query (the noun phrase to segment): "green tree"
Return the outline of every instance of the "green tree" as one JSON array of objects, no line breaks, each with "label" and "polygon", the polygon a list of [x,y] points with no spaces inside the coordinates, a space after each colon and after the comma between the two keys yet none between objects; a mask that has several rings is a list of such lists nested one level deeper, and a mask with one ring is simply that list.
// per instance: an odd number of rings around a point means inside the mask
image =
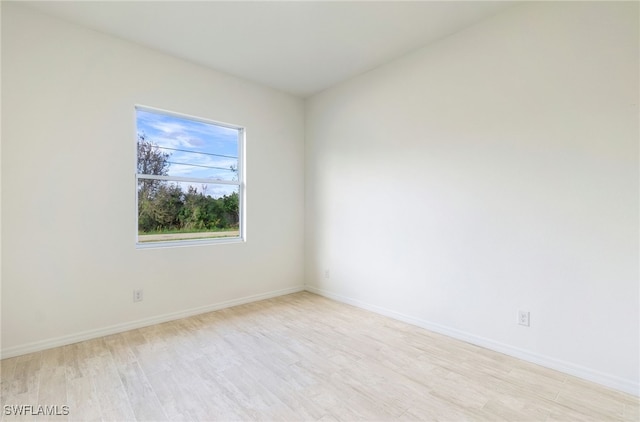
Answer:
[{"label": "green tree", "polygon": [[[175,202],[176,189],[168,187],[166,182],[161,180],[139,179],[138,184],[138,229],[142,231],[156,230],[165,226],[172,218],[172,209],[169,205]],[[170,154],[162,151],[157,145],[147,140],[145,134],[138,134],[137,151],[137,174],[160,175],[167,175],[170,165],[169,161]],[[180,191],[179,185],[176,191]]]},{"label": "green tree", "polygon": [[198,192],[197,188],[193,186],[189,186],[187,192],[183,192],[183,207],[180,212],[180,221],[182,229],[190,230],[199,229],[197,230],[208,228],[206,215],[204,206],[205,198],[201,192]]},{"label": "green tree", "polygon": [[237,192],[233,192],[232,194],[228,195],[224,195],[222,198],[223,203],[223,207],[225,214],[225,227],[237,226],[239,222],[239,198]]},{"label": "green tree", "polygon": [[147,140],[144,133],[138,133],[137,152],[137,171],[139,174],[158,175],[167,175],[170,164],[168,161],[171,154],[164,152],[163,153],[157,145]]}]

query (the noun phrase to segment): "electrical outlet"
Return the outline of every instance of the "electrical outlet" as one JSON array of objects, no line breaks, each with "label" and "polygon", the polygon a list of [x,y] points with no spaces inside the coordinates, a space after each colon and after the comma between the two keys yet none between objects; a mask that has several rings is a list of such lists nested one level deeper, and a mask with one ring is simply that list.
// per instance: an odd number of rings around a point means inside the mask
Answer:
[{"label": "electrical outlet", "polygon": [[518,324],[524,326],[530,326],[530,312],[526,311],[518,311]]},{"label": "electrical outlet", "polygon": [[133,302],[139,302],[143,301],[143,290],[141,289],[137,290],[134,290],[133,293]]},{"label": "electrical outlet", "polygon": [[325,269],[324,273],[324,277],[325,279],[329,279],[330,277],[330,271],[329,269]]}]

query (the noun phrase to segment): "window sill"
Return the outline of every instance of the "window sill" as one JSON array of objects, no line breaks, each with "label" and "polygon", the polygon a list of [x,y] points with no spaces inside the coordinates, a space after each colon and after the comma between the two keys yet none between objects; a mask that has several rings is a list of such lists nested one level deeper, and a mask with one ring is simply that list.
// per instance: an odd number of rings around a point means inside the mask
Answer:
[{"label": "window sill", "polygon": [[170,248],[185,247],[202,246],[226,244],[237,243],[245,243],[245,239],[241,237],[235,237],[231,238],[215,238],[199,239],[185,240],[167,241],[145,242],[136,242],[136,249],[153,249]]}]

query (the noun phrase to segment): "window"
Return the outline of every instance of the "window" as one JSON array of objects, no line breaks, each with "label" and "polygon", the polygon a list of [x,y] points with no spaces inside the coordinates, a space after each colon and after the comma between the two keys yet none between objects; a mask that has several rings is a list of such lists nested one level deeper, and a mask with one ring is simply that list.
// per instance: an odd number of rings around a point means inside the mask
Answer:
[{"label": "window", "polygon": [[239,127],[144,107],[136,106],[137,146],[136,196],[137,200],[137,247],[171,246],[238,241],[244,239],[243,206],[244,202],[243,159],[244,129]]}]

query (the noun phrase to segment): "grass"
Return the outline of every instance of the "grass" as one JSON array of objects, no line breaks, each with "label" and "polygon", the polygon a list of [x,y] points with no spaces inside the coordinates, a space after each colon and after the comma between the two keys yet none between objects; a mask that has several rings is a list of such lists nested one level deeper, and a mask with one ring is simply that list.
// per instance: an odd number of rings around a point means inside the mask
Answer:
[{"label": "grass", "polygon": [[137,235],[146,235],[169,234],[176,234],[199,233],[221,232],[232,231],[236,231],[239,229],[236,227],[231,227],[229,228],[216,228],[206,229],[208,228],[200,229],[166,229],[147,231],[143,231],[139,230]]}]

